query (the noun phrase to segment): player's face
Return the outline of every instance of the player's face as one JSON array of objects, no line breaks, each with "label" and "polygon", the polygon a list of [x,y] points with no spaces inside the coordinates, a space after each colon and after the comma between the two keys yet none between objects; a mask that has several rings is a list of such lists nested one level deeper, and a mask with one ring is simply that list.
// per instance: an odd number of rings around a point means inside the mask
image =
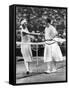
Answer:
[{"label": "player's face", "polygon": [[24,22],[22,25],[22,26],[24,30],[27,26],[27,23]]},{"label": "player's face", "polygon": [[24,22],[24,26],[26,27],[27,26],[27,22]]}]

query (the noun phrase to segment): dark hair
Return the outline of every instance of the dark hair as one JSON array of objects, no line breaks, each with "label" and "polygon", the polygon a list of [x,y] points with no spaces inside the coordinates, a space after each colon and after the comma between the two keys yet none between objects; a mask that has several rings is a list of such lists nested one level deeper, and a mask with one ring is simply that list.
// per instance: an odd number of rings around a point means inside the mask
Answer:
[{"label": "dark hair", "polygon": [[51,19],[49,18],[47,18],[46,21],[47,23],[51,23]]}]

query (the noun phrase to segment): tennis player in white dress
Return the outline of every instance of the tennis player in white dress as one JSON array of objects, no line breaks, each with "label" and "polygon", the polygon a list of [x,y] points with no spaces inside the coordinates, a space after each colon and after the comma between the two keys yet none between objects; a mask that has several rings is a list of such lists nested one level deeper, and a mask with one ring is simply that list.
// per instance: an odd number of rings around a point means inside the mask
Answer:
[{"label": "tennis player in white dress", "polygon": [[53,28],[55,27],[50,24],[51,22],[52,21],[48,18],[46,22],[45,35],[45,40],[47,40],[49,41],[46,41],[44,51],[44,62],[48,63],[47,64],[47,70],[45,72],[49,73],[57,71],[56,70],[56,61],[62,61],[63,59],[62,53],[60,48],[58,44],[58,43],[53,40],[57,35],[58,34],[55,28]]},{"label": "tennis player in white dress", "polygon": [[[34,37],[29,35],[30,33],[28,30],[26,25],[27,23],[26,19],[25,19],[21,21],[21,27],[20,25],[21,31],[21,51],[24,61],[24,62],[27,72],[28,75],[30,73],[29,66],[29,62],[32,62],[32,54],[31,45],[27,43],[30,43],[30,38],[34,38]],[[23,26],[24,26],[24,27],[23,28]]]}]

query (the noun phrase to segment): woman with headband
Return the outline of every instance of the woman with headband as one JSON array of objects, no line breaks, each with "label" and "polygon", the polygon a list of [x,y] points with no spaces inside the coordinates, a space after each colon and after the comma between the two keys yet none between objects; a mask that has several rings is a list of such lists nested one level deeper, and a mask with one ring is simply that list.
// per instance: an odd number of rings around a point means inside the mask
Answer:
[{"label": "woman with headband", "polygon": [[25,18],[24,20],[21,21],[21,27],[20,25],[21,31],[21,51],[24,61],[24,62],[27,72],[28,75],[30,73],[29,66],[29,62],[32,62],[32,54],[31,45],[27,43],[31,42],[30,41],[30,38],[33,38],[34,40],[34,37],[29,35],[30,33],[28,30],[27,26],[27,22]]}]

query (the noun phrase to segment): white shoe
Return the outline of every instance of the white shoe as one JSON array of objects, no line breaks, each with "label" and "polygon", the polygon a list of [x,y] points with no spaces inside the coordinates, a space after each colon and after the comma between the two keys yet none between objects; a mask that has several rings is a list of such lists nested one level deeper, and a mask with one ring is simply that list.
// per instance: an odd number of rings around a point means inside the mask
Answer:
[{"label": "white shoe", "polygon": [[45,71],[45,73],[49,73],[50,75],[51,71],[50,70],[46,70],[48,71]]},{"label": "white shoe", "polygon": [[58,70],[54,69],[50,72],[56,72]]}]

